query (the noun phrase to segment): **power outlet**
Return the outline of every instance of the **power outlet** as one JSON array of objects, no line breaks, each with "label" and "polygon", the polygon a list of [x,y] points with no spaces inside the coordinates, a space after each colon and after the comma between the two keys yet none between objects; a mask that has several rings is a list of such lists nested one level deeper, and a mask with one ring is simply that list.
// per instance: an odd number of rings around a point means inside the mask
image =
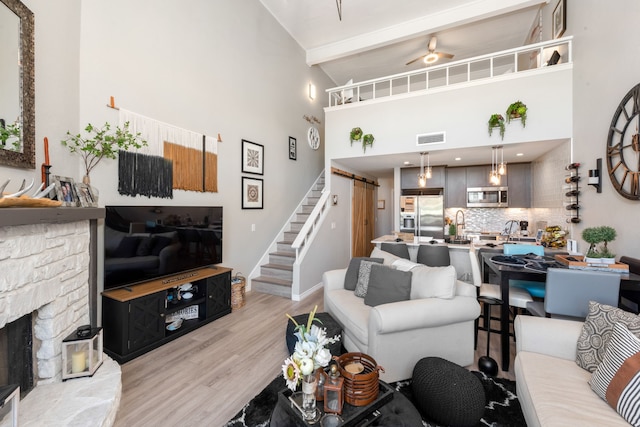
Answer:
[{"label": "power outlet", "polygon": [[331,229],[335,229],[336,228],[336,224],[335,222],[331,222]]},{"label": "power outlet", "polygon": [[256,231],[256,227],[255,224],[251,224],[251,231],[254,232]]}]

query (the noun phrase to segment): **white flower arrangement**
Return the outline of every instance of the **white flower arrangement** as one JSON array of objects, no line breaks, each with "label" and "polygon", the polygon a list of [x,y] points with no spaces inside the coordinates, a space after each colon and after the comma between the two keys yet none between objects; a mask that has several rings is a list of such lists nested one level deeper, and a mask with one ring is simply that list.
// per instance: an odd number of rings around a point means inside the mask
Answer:
[{"label": "white flower arrangement", "polygon": [[298,324],[288,313],[287,316],[295,325],[296,332],[294,334],[298,340],[295,345],[293,354],[285,360],[282,366],[283,374],[288,388],[294,391],[304,375],[309,375],[313,373],[315,369],[327,366],[331,360],[332,356],[330,352],[325,346],[340,341],[340,335],[337,335],[332,338],[326,337],[326,328],[321,328],[313,324],[314,321],[322,323],[319,319],[315,318],[315,314],[317,310],[317,305],[309,315],[307,324]]}]

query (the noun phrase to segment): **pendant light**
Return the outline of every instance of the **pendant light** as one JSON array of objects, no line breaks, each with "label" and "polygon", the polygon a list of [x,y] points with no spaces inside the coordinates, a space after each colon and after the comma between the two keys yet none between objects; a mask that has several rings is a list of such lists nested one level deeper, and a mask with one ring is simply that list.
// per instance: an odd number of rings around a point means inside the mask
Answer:
[{"label": "pendant light", "polygon": [[[428,152],[420,152],[420,173],[418,176],[418,183],[420,187],[426,187],[426,180],[432,178],[432,169],[430,166],[430,158]],[[424,158],[425,154],[427,157],[427,167],[425,170],[424,163]]]},{"label": "pendant light", "polygon": [[418,176],[418,183],[420,187],[425,187],[426,185],[426,180],[424,166],[424,153],[420,153],[420,172]]},{"label": "pendant light", "polygon": [[489,180],[492,185],[496,185],[500,184],[500,176],[497,169],[498,158],[498,154],[497,151],[499,147],[497,146],[493,146],[492,149],[491,170],[490,173]]},{"label": "pendant light", "polygon": [[[503,146],[499,146],[501,154],[501,161],[498,167],[498,174],[502,176],[506,175],[507,171],[506,163],[504,162],[503,153]],[[497,151],[496,153],[496,164],[497,162]]]}]

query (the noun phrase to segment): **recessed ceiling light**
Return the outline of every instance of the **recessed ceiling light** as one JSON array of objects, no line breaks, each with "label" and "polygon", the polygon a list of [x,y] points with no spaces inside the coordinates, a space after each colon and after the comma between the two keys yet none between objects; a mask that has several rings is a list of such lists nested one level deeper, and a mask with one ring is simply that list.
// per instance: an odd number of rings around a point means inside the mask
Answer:
[{"label": "recessed ceiling light", "polygon": [[453,160],[458,161],[462,160],[461,159],[460,157],[457,157]]},{"label": "recessed ceiling light", "polygon": [[411,164],[411,162],[407,161],[405,161],[403,162],[405,166],[407,166]]},{"label": "recessed ceiling light", "polygon": [[517,153],[516,156],[520,157],[524,155],[524,153]]}]

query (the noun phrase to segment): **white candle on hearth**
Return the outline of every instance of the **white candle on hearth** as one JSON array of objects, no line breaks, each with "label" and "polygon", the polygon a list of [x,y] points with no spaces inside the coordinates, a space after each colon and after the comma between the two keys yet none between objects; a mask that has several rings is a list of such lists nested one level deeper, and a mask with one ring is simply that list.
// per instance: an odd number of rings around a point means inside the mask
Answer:
[{"label": "white candle on hearth", "polygon": [[71,371],[72,373],[76,373],[83,372],[86,368],[86,355],[84,351],[77,351],[72,354],[72,367]]}]

